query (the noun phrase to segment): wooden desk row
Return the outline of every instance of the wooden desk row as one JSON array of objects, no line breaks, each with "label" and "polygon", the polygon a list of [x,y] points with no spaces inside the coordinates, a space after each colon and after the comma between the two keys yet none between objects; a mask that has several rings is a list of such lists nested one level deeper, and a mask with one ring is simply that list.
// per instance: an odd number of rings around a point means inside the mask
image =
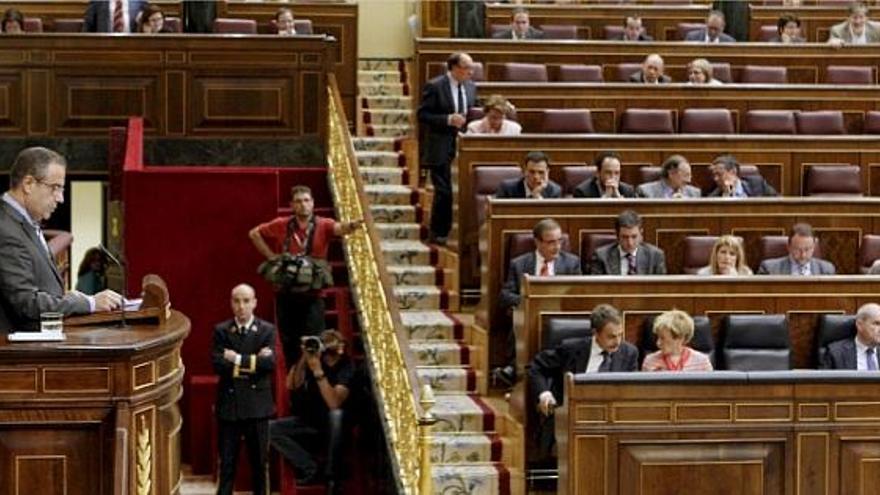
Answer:
[{"label": "wooden desk row", "polygon": [[[725,108],[731,110],[736,132],[745,133],[745,115],[750,110],[838,110],[843,112],[848,134],[859,134],[863,132],[863,125],[866,112],[880,109],[880,86],[798,85],[756,85],[728,84],[716,86],[696,86],[685,84],[646,85],[627,83],[536,83],[487,82],[478,84],[480,97],[484,99],[493,94],[499,94],[509,99],[516,107],[517,119],[523,126],[524,132],[541,132],[541,118],[543,109],[590,109],[595,132],[612,134],[619,131],[621,114],[628,108],[657,108],[673,110],[676,123],[683,109],[696,108]],[[605,67],[606,72],[615,72],[617,67]],[[682,73],[686,67],[678,67]]]},{"label": "wooden desk row", "polygon": [[808,43],[796,45],[785,45],[770,43],[713,44],[672,42],[626,43],[603,41],[558,41],[548,40],[526,41],[501,40],[418,38],[416,42],[416,57],[413,82],[420,88],[428,79],[445,71],[445,61],[451,52],[462,51],[469,53],[475,61],[482,62],[486,66],[509,62],[534,63],[553,65],[564,64],[591,64],[611,66],[621,63],[641,63],[647,54],[658,53],[669,67],[683,67],[695,58],[705,58],[713,62],[728,62],[734,69],[747,65],[784,66],[788,68],[788,83],[817,84],[826,80],[827,66],[835,65],[877,66],[880,62],[880,54],[875,46],[854,46],[835,49],[824,43]]},{"label": "wooden desk row", "polygon": [[746,495],[841,495],[873,492],[880,480],[877,458],[879,450],[877,417],[880,413],[880,375],[866,372],[807,372],[680,374],[673,376],[618,374],[568,376],[565,385],[566,403],[555,412],[560,472],[558,494],[641,495],[664,493],[734,493]]},{"label": "wooden desk row", "polygon": [[[877,302],[879,276],[784,277],[698,277],[694,276],[640,277],[529,277],[525,278],[522,287],[523,300],[514,317],[517,340],[517,361],[520,372],[539,350],[544,324],[549,318],[561,316],[588,316],[593,307],[600,303],[612,304],[623,313],[626,341],[639,345],[643,320],[673,307],[695,315],[708,316],[717,335],[722,317],[732,314],[785,314],[788,321],[794,368],[811,368],[815,336],[816,320],[821,313],[854,314],[859,306],[868,302]],[[537,428],[533,407],[524,383],[514,390],[512,414],[525,425],[525,440],[532,442]],[[657,413],[676,396],[662,388],[641,398],[657,403]],[[707,404],[723,396],[727,389],[714,385],[712,393],[703,388],[701,397]],[[597,401],[617,397],[613,391],[593,396]],[[564,446],[560,444],[558,454],[561,462],[567,455]],[[638,492],[616,491],[595,493],[629,494]],[[610,432],[618,427],[604,422],[604,427]],[[557,418],[558,427],[568,424],[567,420]],[[574,391],[575,404],[583,396]],[[582,407],[578,416],[584,420],[586,412]],[[671,423],[663,422],[666,427],[671,427]]]},{"label": "wooden desk row", "polygon": [[[758,164],[762,175],[784,195],[797,196],[801,195],[804,171],[809,164],[828,163],[848,163],[858,165],[862,168],[862,182],[867,195],[880,195],[880,141],[870,136],[830,136],[819,139],[808,136],[758,136],[738,135],[716,136],[680,135],[575,135],[571,136],[527,135],[512,137],[462,135],[459,139],[457,166],[457,192],[455,198],[458,212],[475,212],[473,181],[477,167],[509,166],[521,164],[523,158],[530,150],[544,150],[551,158],[551,178],[560,182],[562,166],[591,164],[595,155],[602,150],[616,150],[623,158],[622,180],[631,183],[639,183],[639,168],[647,164],[660,165],[665,158],[674,153],[684,154],[694,166],[694,182],[702,187],[709,184],[708,164],[719,154],[732,153],[741,163]],[[476,215],[456,215],[461,286],[474,288],[479,286],[479,249],[480,230]],[[605,228],[610,229],[610,221]]]},{"label": "wooden desk row", "polygon": [[109,126],[124,126],[130,116],[142,116],[148,135],[175,138],[253,136],[283,138],[316,139],[326,134],[326,74],[332,71],[337,42],[322,36],[302,36],[291,38],[264,36],[167,35],[146,37],[105,34],[32,34],[5,38],[0,53],[0,92],[6,96],[0,100],[0,137],[105,136]]},{"label": "wooden desk row", "polygon": [[[357,92],[356,71],[358,48],[358,4],[343,1],[335,2],[326,1],[281,3],[277,2],[255,2],[240,0],[228,0],[216,3],[217,17],[245,18],[258,20],[260,32],[269,33],[269,20],[273,20],[279,7],[291,8],[296,18],[311,19],[315,33],[331,35],[339,42],[332,47],[334,55],[333,69],[337,79],[349,119],[353,122],[355,98]],[[24,15],[42,18],[46,31],[53,31],[54,19],[82,18],[89,0],[44,0],[30,1],[0,0],[0,11],[13,6],[19,9]],[[149,2],[160,7],[167,16],[180,17],[182,13],[182,5],[180,0],[159,0]]]},{"label": "wooden desk row", "polygon": [[[497,200],[489,199],[481,249],[481,296],[477,320],[494,335],[501,335],[505,323],[504,314],[498,306],[498,298],[506,273],[505,259],[509,238],[516,233],[528,233],[541,218],[553,218],[561,224],[563,235],[568,234],[571,252],[579,253],[588,233],[614,233],[614,220],[621,211],[632,208],[642,216],[645,242],[656,245],[665,252],[668,274],[681,274],[684,257],[684,238],[688,236],[733,234],[744,238],[746,260],[759,259],[760,237],[768,235],[785,235],[790,227],[797,222],[809,222],[822,240],[824,256],[834,263],[839,274],[858,274],[858,255],[863,235],[880,233],[880,199],[870,198],[847,199],[835,198],[781,198],[730,200],[720,198],[681,201],[643,200]],[[528,335],[525,351],[517,353],[524,365],[533,353],[539,327],[533,313],[525,313],[528,317],[522,335]],[[583,286],[596,291],[596,300],[614,293],[601,288],[603,277],[587,276],[592,282],[584,282]],[[631,290],[622,286],[631,283],[635,295],[653,282],[633,283],[631,277],[620,281],[621,290]],[[492,354],[496,363],[501,357],[495,353],[504,342],[493,340]],[[694,280],[686,278],[675,290],[680,290]],[[747,277],[760,286],[762,277]],[[767,290],[779,288],[772,284]],[[676,281],[682,277],[670,276]],[[627,326],[627,332],[636,331]]]}]

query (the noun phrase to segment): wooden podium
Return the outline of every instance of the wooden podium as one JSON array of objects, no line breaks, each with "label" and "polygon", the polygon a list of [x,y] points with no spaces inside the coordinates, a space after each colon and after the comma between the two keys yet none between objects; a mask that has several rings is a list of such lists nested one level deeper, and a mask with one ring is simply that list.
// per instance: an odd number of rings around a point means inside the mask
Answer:
[{"label": "wooden podium", "polygon": [[127,326],[121,329],[119,313],[97,314],[65,320],[66,341],[60,342],[9,343],[5,335],[0,335],[0,481],[0,495],[24,494],[59,495],[140,495],[177,494],[180,490],[180,439],[181,417],[177,403],[181,396],[184,370],[180,356],[181,345],[190,330],[190,319],[169,307],[167,290],[159,277],[151,275],[144,278],[144,309],[126,313]]}]

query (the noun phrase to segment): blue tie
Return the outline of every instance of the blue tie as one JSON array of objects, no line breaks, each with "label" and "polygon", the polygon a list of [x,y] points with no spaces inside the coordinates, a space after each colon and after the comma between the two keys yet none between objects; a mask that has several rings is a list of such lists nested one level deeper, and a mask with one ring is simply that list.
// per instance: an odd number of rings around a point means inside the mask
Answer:
[{"label": "blue tie", "polygon": [[877,362],[875,358],[875,350],[872,346],[866,350],[866,363],[868,371],[877,371],[878,369]]}]

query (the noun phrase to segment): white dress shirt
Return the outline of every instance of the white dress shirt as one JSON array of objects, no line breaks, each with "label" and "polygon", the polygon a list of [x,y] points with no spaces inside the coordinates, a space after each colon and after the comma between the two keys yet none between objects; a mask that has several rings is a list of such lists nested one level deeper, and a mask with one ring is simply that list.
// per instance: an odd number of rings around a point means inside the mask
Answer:
[{"label": "white dress shirt", "polygon": [[[620,256],[620,274],[625,276],[629,274],[629,265],[628,260],[626,256],[627,254],[622,248],[618,247],[618,249]],[[638,247],[632,254],[633,258],[637,260]],[[637,261],[636,266],[637,268]]]},{"label": "white dress shirt", "polygon": [[594,335],[591,339],[591,350],[590,355],[588,359],[587,364],[585,371],[587,373],[594,373],[598,372],[599,368],[602,364],[603,358],[602,354],[603,350],[598,344]]},{"label": "white dress shirt", "polygon": [[[855,343],[857,362],[857,371],[868,371],[867,354],[868,346],[863,345],[858,338],[855,338]],[[875,351],[873,357],[877,365],[877,350],[875,347]],[[880,366],[876,369],[880,370]]]}]

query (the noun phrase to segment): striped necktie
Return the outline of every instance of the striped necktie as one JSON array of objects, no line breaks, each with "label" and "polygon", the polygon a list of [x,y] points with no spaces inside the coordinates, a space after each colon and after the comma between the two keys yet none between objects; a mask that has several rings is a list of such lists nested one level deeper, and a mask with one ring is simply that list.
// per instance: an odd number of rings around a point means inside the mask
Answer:
[{"label": "striped necktie", "polygon": [[118,33],[122,33],[126,32],[124,20],[123,0],[114,0],[113,9],[113,32]]}]

